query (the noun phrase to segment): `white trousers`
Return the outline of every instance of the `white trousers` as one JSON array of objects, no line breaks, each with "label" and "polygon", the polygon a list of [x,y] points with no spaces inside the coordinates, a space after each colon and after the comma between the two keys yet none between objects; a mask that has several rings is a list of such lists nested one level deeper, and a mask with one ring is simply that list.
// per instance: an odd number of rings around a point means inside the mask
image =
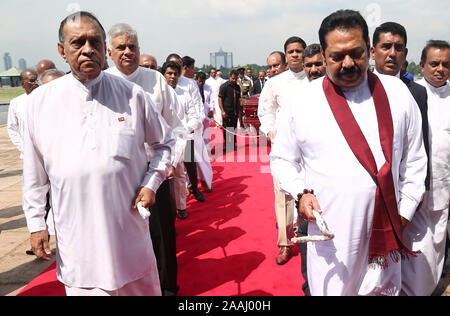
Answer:
[{"label": "white trousers", "polygon": [[421,209],[417,211],[413,219],[406,229],[403,236],[406,245],[415,251],[422,251],[418,256],[409,260],[404,260],[402,266],[402,295],[413,296],[430,296],[436,288],[440,280],[444,264],[446,236],[447,236],[448,214],[448,209],[436,211],[426,209],[428,194],[427,194]]},{"label": "white trousers", "polygon": [[288,246],[292,246],[293,244],[290,239],[294,237],[294,232],[293,228],[295,208],[295,201],[289,196],[280,191],[279,182],[275,177],[273,177],[275,193],[275,211],[278,227],[278,239],[277,244],[279,247]]},{"label": "white trousers", "polygon": [[159,280],[158,273],[151,272],[142,278],[127,284],[121,288],[113,291],[109,291],[97,288],[78,288],[70,287],[66,285],[65,288],[67,296],[161,296],[161,289]]}]

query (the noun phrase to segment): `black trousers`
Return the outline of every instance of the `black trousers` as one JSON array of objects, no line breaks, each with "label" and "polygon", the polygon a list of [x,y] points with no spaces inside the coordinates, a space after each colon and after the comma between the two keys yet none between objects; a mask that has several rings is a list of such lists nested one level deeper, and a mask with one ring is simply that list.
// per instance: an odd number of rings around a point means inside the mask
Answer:
[{"label": "black trousers", "polygon": [[235,149],[237,145],[237,140],[236,131],[237,127],[238,117],[234,116],[229,116],[227,115],[223,120],[223,124],[224,130],[223,128],[224,144],[224,149],[228,150]]},{"label": "black trousers", "polygon": [[177,268],[176,245],[175,219],[176,209],[175,201],[171,194],[171,180],[166,180],[161,185],[156,194],[156,204],[150,208],[151,216],[149,221],[151,238],[156,259],[161,286],[163,296],[176,296],[178,292],[179,288],[177,284]]},{"label": "black trousers", "polygon": [[198,180],[197,163],[195,162],[195,158],[194,151],[195,149],[193,140],[188,140],[187,143],[185,152],[184,163],[189,180],[190,184],[193,188],[197,188],[198,186]]},{"label": "black trousers", "polygon": [[[307,272],[307,243],[301,243],[303,244],[299,244],[301,259],[301,272],[303,277],[305,281],[303,285],[302,284],[302,289],[305,295],[307,296],[311,296],[309,286]],[[299,237],[303,237],[308,235],[308,222],[299,216]]]}]

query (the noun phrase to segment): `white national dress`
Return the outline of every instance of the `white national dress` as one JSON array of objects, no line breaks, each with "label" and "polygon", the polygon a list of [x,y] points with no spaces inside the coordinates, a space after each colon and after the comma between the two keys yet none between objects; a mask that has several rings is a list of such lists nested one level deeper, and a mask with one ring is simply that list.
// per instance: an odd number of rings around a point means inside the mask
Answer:
[{"label": "white national dress", "polygon": [[[282,190],[295,198],[306,188],[314,190],[329,228],[335,235],[334,240],[308,245],[308,276],[311,294],[316,296],[331,295],[399,295],[401,288],[401,263],[394,263],[389,257],[389,267],[385,270],[369,267],[368,261],[369,247],[374,209],[376,185],[370,175],[358,161],[348,145],[334,117],[323,90],[323,78],[309,83],[294,91],[286,108],[280,114],[277,139],[271,153],[271,165],[273,174],[278,178]],[[416,103],[406,86],[398,78],[380,75],[380,79],[386,91],[390,104],[394,126],[392,169],[399,213],[410,221],[423,195],[427,161],[422,139],[421,124],[421,116]],[[374,155],[378,168],[385,164],[385,159],[381,148],[376,114],[367,79],[361,85],[353,89],[344,90],[347,101]],[[308,235],[321,235],[317,225],[311,222]]]},{"label": "white national dress", "polygon": [[[100,288],[104,290],[116,290],[149,274],[153,274],[154,286],[159,286],[158,271],[150,237],[148,220],[143,220],[137,211],[131,208],[138,188],[143,185],[155,192],[166,177],[170,165],[171,153],[174,141],[164,120],[155,110],[149,97],[139,86],[103,72],[97,78],[84,85],[70,74],[49,83],[35,90],[30,96],[24,145],[23,205],[30,233],[45,230],[45,195],[51,187],[54,226],[56,231],[57,253],[57,277],[66,286],[80,288]],[[149,167],[144,146],[145,141],[153,148],[154,156]]]},{"label": "white national dress", "polygon": [[414,250],[421,250],[421,254],[409,261],[403,263],[402,271],[403,275],[403,291],[406,296],[427,296],[431,295],[440,281],[445,261],[445,250],[448,222],[448,216],[450,197],[450,83],[436,89],[423,79],[418,82],[427,89],[428,101],[428,113],[430,144],[430,191],[426,192],[423,205],[406,229],[404,234],[406,244]]}]

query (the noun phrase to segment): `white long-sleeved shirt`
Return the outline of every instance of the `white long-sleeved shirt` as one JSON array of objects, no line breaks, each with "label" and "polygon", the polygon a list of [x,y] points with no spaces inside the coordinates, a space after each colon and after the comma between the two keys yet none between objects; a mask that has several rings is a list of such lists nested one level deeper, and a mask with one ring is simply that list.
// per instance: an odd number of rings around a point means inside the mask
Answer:
[{"label": "white long-sleeved shirt", "polygon": [[178,82],[177,86],[191,95],[194,104],[201,121],[203,121],[205,117],[204,110],[204,106],[197,83],[195,80],[182,76],[180,76]]},{"label": "white long-sleeved shirt", "polygon": [[[187,132],[182,138],[186,141],[183,143],[177,144],[177,146],[185,146],[179,149],[184,153],[185,148],[187,140],[193,140],[195,132],[200,130],[202,126],[197,110],[192,99],[192,97],[189,93],[182,89],[177,86],[175,90],[177,95],[178,101],[183,112],[179,114],[180,116]],[[181,158],[180,161],[177,161],[177,164],[181,162]]]},{"label": "white long-sleeved shirt", "polygon": [[[271,157],[272,173],[279,179],[281,190],[295,198],[305,189],[314,189],[324,217],[330,229],[336,235],[333,241],[317,243],[308,248],[308,274],[312,295],[341,295],[398,294],[401,288],[400,265],[390,262],[389,270],[369,269],[368,264],[369,241],[371,233],[375,199],[376,185],[370,175],[359,162],[348,145],[336,121],[323,91],[323,78],[319,78],[293,92],[286,107],[281,113],[278,128],[277,140],[272,148]],[[424,183],[427,171],[427,158],[423,144],[420,112],[414,99],[405,85],[395,77],[378,75],[386,91],[390,104],[394,126],[392,170],[398,204],[399,214],[408,220],[412,219],[425,191]],[[385,159],[380,142],[376,112],[367,80],[355,89],[343,90],[353,114],[369,145],[379,168],[384,165]],[[321,235],[320,231],[315,224],[309,224],[309,235]]]},{"label": "white long-sleeved shirt", "polygon": [[[150,273],[158,273],[150,237],[148,221],[143,220],[137,211],[131,208],[139,186],[147,187],[155,192],[167,176],[170,164],[171,152],[175,142],[165,121],[156,110],[149,96],[137,85],[103,72],[97,78],[84,85],[70,74],[49,83],[35,90],[29,97],[24,143],[23,206],[30,233],[46,230],[45,217],[46,193],[51,189],[53,217],[57,243],[57,273],[59,281],[71,287],[115,290]],[[143,143],[148,143],[155,153],[149,164]]]},{"label": "white long-sleeved shirt", "polygon": [[220,86],[226,82],[224,79],[217,76],[214,78],[211,77],[207,79],[205,83],[211,87],[212,93],[211,97],[212,107],[213,109],[219,106],[218,103],[218,97],[220,89]]},{"label": "white long-sleeved shirt", "polygon": [[195,130],[199,130],[202,126],[202,122],[201,122],[191,95],[187,92],[181,88],[177,86],[175,90],[180,106],[183,111],[182,115],[184,115],[182,119],[183,123],[187,129],[189,135],[189,139],[192,139],[192,134]]},{"label": "white long-sleeved shirt", "polygon": [[209,112],[213,112],[214,110],[214,104],[212,99],[212,95],[213,93],[212,89],[209,85],[205,83],[203,87],[205,100],[204,105],[204,113],[205,119],[207,119],[209,120],[208,116]]},{"label": "white long-sleeved shirt", "polygon": [[428,99],[428,112],[430,143],[430,181],[431,187],[430,192],[431,198],[428,199],[429,204],[427,207],[428,210],[442,210],[448,207],[450,200],[450,84],[448,83],[442,87],[436,88],[431,85],[424,79],[417,82],[427,89]]},{"label": "white long-sleeved shirt", "polygon": [[8,111],[7,128],[8,134],[12,143],[15,145],[20,152],[20,157],[23,158],[23,138],[25,118],[26,113],[27,101],[28,95],[25,93],[11,100]]},{"label": "white long-sleeved shirt", "polygon": [[[179,104],[174,90],[170,87],[162,74],[156,71],[142,67],[138,67],[136,71],[129,76],[124,74],[116,67],[111,67],[106,70],[106,72],[130,81],[139,85],[149,94],[151,99],[156,107],[156,109],[166,121],[173,131],[178,135],[183,134],[182,130],[183,126],[182,119],[179,114],[182,110]],[[172,165],[176,165],[180,160],[183,153],[179,148],[184,148],[182,137],[176,137],[176,141],[180,143],[174,147],[174,150],[172,156]],[[151,150],[148,154],[150,159],[152,155]]]},{"label": "white long-sleeved shirt", "polygon": [[308,80],[303,70],[297,74],[290,69],[274,77],[267,81],[260,95],[258,107],[258,115],[261,125],[260,130],[267,135],[270,132],[276,132],[277,118],[278,114],[286,103],[286,99],[294,89],[299,89],[300,85],[308,81]]}]

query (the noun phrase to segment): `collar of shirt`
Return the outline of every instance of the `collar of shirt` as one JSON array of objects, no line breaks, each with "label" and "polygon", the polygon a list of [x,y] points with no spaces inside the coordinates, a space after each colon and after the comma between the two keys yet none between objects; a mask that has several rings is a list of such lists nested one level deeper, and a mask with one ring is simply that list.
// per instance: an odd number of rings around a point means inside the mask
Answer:
[{"label": "collar of shirt", "polygon": [[[363,82],[359,85],[355,87],[351,88],[341,88],[341,90],[345,93],[347,98],[349,98],[349,96],[351,96],[355,98],[358,98],[358,96],[364,94],[364,93],[367,89],[369,87],[367,73],[364,74],[365,77]],[[378,75],[381,76],[383,75]]]},{"label": "collar of shirt", "polygon": [[[373,73],[377,75],[378,76],[381,74],[376,70],[378,69],[374,68]],[[400,71],[394,76],[400,79],[401,75],[400,76]]]},{"label": "collar of shirt", "polygon": [[73,76],[73,73],[71,73],[71,77],[75,83],[75,85],[79,87],[83,90],[87,92],[91,91],[91,89],[95,86],[102,80],[104,76],[104,72],[102,70],[99,75],[94,79],[86,83],[83,83]]},{"label": "collar of shirt", "polygon": [[301,80],[302,80],[306,78],[306,75],[304,71],[298,72],[299,73],[294,72],[290,69],[288,70],[296,79]]},{"label": "collar of shirt", "polygon": [[426,84],[431,92],[436,95],[440,97],[440,98],[444,98],[449,97],[450,93],[450,85],[448,81],[447,81],[445,85],[437,88],[428,83],[425,78],[423,79]]}]

